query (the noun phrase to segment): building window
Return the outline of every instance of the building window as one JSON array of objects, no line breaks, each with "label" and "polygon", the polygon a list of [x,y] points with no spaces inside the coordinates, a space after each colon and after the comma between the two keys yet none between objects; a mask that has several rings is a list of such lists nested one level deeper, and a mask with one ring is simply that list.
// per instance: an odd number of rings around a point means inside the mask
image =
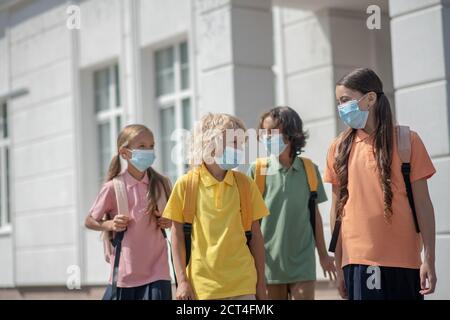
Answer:
[{"label": "building window", "polygon": [[10,144],[9,139],[8,112],[6,103],[0,104],[0,230],[7,228],[9,228],[11,222],[10,207],[10,170],[9,147]]},{"label": "building window", "polygon": [[187,166],[181,158],[177,157],[178,161],[172,159],[171,154],[174,147],[178,141],[174,141],[172,134],[176,129],[182,129],[191,130],[193,121],[192,111],[192,93],[190,83],[190,76],[189,55],[187,42],[184,41],[162,49],[155,52],[154,58],[155,68],[155,85],[156,101],[160,111],[161,134],[162,140],[160,144],[162,149],[162,161],[164,173],[173,181],[179,176],[186,172]]},{"label": "building window", "polygon": [[108,171],[109,165],[113,155],[116,151],[116,140],[119,133],[122,128],[123,109],[121,105],[119,73],[118,64],[110,66],[94,72],[94,103],[96,115],[98,149],[99,155],[99,167],[100,181],[103,181]]}]

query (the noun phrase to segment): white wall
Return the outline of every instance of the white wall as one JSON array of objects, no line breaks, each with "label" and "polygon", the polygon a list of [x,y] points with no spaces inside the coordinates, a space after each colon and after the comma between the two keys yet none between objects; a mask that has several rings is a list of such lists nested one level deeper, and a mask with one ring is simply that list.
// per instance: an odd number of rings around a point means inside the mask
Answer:
[{"label": "white wall", "polygon": [[442,1],[434,0],[421,1],[391,0],[390,4],[394,81],[396,90],[397,112],[399,122],[407,124],[420,135],[432,158],[437,171],[436,175],[429,180],[430,194],[435,208],[437,237],[436,242],[436,267],[438,281],[436,293],[430,299],[450,299],[450,277],[448,271],[450,263],[450,219],[448,213],[450,202],[448,195],[448,183],[450,179],[450,89],[450,48],[448,39],[450,39],[450,2],[446,0]]},{"label": "white wall", "polygon": [[12,144],[11,148],[12,176],[13,227],[15,266],[15,285],[61,284],[65,283],[67,265],[78,264],[76,234],[77,229],[74,192],[74,158],[73,109],[71,87],[71,70],[69,33],[65,26],[65,5],[55,0],[25,2],[13,8],[9,14],[11,62],[11,77],[12,89],[25,87],[29,90],[29,94],[11,101],[10,106]]},{"label": "white wall", "polygon": [[166,41],[176,35],[186,33],[190,27],[190,0],[167,0],[163,1],[157,0],[139,0],[140,4],[140,18],[139,16],[141,33],[141,45],[144,47]]},{"label": "white wall", "polygon": [[[12,235],[9,231],[4,233],[0,233],[0,252],[2,253],[0,256],[0,265],[2,265],[2,271],[0,274],[0,287],[11,287],[14,283],[14,265],[13,248]],[[6,12],[0,12],[0,93],[8,92],[9,88],[9,49],[7,43],[8,43],[7,28],[8,16]]]},{"label": "white wall", "polygon": [[80,44],[80,67],[84,68],[110,60],[117,59],[120,53],[121,37],[121,19],[120,0],[87,0],[80,3],[81,15]]}]

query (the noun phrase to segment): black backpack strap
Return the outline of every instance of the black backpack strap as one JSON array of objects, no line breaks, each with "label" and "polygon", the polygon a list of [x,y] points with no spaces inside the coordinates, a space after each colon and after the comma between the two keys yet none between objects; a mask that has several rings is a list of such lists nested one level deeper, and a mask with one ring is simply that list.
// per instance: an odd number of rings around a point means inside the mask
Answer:
[{"label": "black backpack strap", "polygon": [[311,225],[314,238],[315,240],[316,238],[316,208],[317,192],[311,190],[308,202],[308,206],[310,215],[310,223]]},{"label": "black backpack strap", "polygon": [[407,193],[408,200],[413,216],[416,232],[420,233],[416,210],[414,200],[410,178],[411,168],[410,159],[411,161],[411,149],[410,128],[407,126],[397,126],[396,129],[397,144],[398,154],[402,163],[401,168],[402,174],[406,189]]},{"label": "black backpack strap", "polygon": [[190,223],[184,223],[183,228],[185,244],[186,260],[186,268],[188,265],[190,260],[191,252],[191,242],[192,228],[192,224]]},{"label": "black backpack strap", "polygon": [[402,163],[402,168],[401,166],[402,174],[406,188],[408,200],[413,216],[415,227],[417,233],[420,233],[420,229],[417,216],[414,200],[411,183],[410,180],[410,175],[411,167],[410,163]]},{"label": "black backpack strap", "polygon": [[113,270],[112,279],[112,285],[111,300],[117,300],[117,287],[118,275],[119,267],[121,252],[122,241],[124,236],[125,231],[121,231],[123,232],[117,232],[114,239],[112,243],[114,248],[115,248],[115,253]]},{"label": "black backpack strap", "polygon": [[[178,284],[175,269],[173,260],[173,256],[171,243],[167,236],[166,231],[165,229],[161,228],[161,231],[164,238],[168,244],[169,245],[169,249],[170,259],[173,271],[174,280],[175,282],[175,286],[178,287]],[[166,185],[163,183],[162,187],[166,198],[166,204],[168,201],[170,196],[169,191],[168,189],[167,191]],[[156,204],[156,209],[159,213],[159,209],[157,205]]]},{"label": "black backpack strap", "polygon": [[163,236],[166,240],[169,246],[169,251],[171,264],[173,269],[173,274],[176,288],[177,287],[178,287],[177,277],[176,276],[174,264],[172,250],[171,242],[168,240],[166,232],[164,229],[161,229]]},{"label": "black backpack strap", "polygon": [[337,219],[334,226],[332,236],[329,247],[328,251],[334,253],[335,253],[336,248],[338,239],[339,237],[341,226],[341,220],[339,219]]}]

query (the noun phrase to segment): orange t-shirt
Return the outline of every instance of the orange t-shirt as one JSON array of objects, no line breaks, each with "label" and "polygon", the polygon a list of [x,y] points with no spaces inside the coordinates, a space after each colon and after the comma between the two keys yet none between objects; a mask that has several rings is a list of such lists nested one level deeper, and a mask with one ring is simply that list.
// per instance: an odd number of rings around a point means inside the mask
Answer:
[{"label": "orange t-shirt", "polygon": [[[401,162],[397,149],[396,137],[394,135],[394,142],[391,177],[391,183],[393,194],[392,208],[393,212],[390,223],[384,217],[384,203],[379,173],[373,151],[373,139],[364,130],[357,130],[353,143],[348,162],[348,187],[349,197],[344,209],[341,228],[342,250],[342,267],[349,264],[377,265],[381,266],[411,268],[420,268],[422,247],[420,235],[416,233],[411,209],[408,201],[406,189],[401,171]],[[417,133],[411,131],[411,182],[430,178],[436,171],[423,143]],[[329,149],[323,181],[338,185],[337,175],[333,167],[335,158],[336,138]]]}]

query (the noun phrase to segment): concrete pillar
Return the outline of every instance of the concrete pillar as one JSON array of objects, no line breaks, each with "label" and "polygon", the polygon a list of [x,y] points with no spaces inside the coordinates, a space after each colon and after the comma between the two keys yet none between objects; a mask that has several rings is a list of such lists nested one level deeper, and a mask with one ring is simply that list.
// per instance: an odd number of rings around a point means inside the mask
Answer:
[{"label": "concrete pillar", "polygon": [[437,173],[429,182],[430,192],[435,209],[437,238],[436,249],[436,262],[438,282],[436,293],[430,299],[450,299],[450,276],[447,269],[450,264],[450,218],[447,211],[450,206],[450,199],[448,195],[448,183],[450,179],[450,114],[449,110],[450,92],[450,1],[444,0],[411,1],[401,0],[390,0],[390,6],[393,67],[397,117],[399,122],[408,125],[420,135],[433,159]]},{"label": "concrete pillar", "polygon": [[139,20],[139,10],[140,2],[133,0],[122,0],[120,3],[122,11],[121,18],[121,53],[120,66],[123,82],[121,85],[124,95],[125,123],[142,123],[143,119],[143,107],[141,101],[141,57],[139,47],[139,29],[140,25]]},{"label": "concrete pillar", "polygon": [[218,111],[233,114],[243,119],[248,127],[254,127],[261,111],[272,107],[274,103],[274,84],[272,67],[273,63],[272,22],[272,5],[270,0],[193,0],[191,4],[193,12],[193,40],[195,44],[195,55],[197,72],[196,87],[199,94],[196,98],[199,116],[208,111]]}]

